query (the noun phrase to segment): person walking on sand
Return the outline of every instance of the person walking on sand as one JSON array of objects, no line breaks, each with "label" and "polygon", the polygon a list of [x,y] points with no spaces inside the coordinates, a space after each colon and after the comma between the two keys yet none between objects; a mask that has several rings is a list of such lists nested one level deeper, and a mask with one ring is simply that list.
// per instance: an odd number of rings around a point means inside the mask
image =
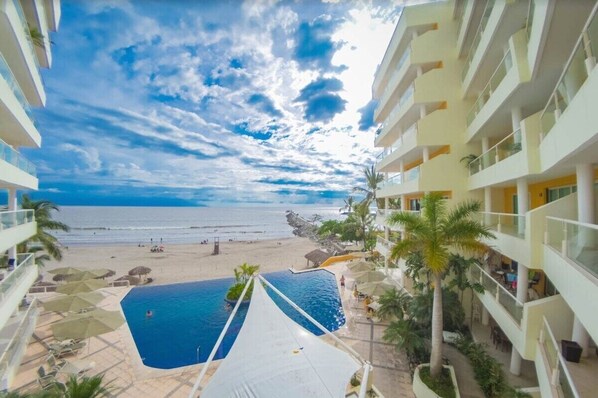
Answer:
[{"label": "person walking on sand", "polygon": [[343,274],[340,279],[340,285],[341,287],[345,287],[345,278]]}]

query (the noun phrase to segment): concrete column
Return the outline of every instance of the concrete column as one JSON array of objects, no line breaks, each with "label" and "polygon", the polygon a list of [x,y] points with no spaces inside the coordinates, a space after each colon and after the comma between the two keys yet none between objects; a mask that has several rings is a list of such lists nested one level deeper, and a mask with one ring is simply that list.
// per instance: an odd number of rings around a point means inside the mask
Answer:
[{"label": "concrete column", "polygon": [[[518,203],[517,214],[523,216],[525,215],[528,210],[528,205],[529,199],[527,182],[524,177],[517,180],[517,199]],[[525,226],[525,219],[519,216],[517,228],[520,232],[524,232]]]},{"label": "concrete column", "polygon": [[406,195],[401,195],[400,199],[401,203],[401,209],[404,210],[409,210],[407,209],[408,207],[407,202]]},{"label": "concrete column", "polygon": [[527,300],[528,280],[528,274],[529,270],[528,267],[523,265],[520,263],[518,264],[517,287],[517,299],[524,304]]},{"label": "concrete column", "polygon": [[511,108],[512,127],[512,131],[515,131],[519,129],[521,124],[522,116],[521,109],[519,108],[513,108],[512,110]]},{"label": "concrete column", "polygon": [[[595,201],[594,188],[593,166],[590,164],[578,164],[576,167],[578,211],[578,221],[591,224],[595,224],[595,211],[594,205]],[[572,336],[572,340],[576,341],[583,349],[582,355],[586,358],[589,354],[588,350],[590,337],[586,329],[575,315]],[[592,235],[586,231],[582,229],[578,236],[579,241],[578,244],[580,247],[593,246],[594,244]]]},{"label": "concrete column", "polygon": [[489,146],[489,139],[488,137],[484,137],[483,139],[482,137],[482,153],[484,153],[488,151],[490,147]]},{"label": "concrete column", "polygon": [[423,162],[427,162],[429,159],[429,147],[425,146],[423,149]]},{"label": "concrete column", "polygon": [[[8,188],[8,210],[11,211],[18,210],[17,192],[15,188]],[[14,246],[8,249],[8,256],[9,260],[13,260],[16,261],[17,255],[17,248],[18,247]],[[16,223],[16,215],[14,215],[14,220]]]},{"label": "concrete column", "polygon": [[492,211],[492,188],[490,187],[485,187],[484,190],[484,212],[486,213],[484,216],[484,221],[485,225],[490,225],[491,221],[491,215],[487,213],[493,212]]},{"label": "concrete column", "polygon": [[510,367],[510,373],[511,373],[518,376],[521,372],[521,369],[522,357],[514,347],[512,349]]}]

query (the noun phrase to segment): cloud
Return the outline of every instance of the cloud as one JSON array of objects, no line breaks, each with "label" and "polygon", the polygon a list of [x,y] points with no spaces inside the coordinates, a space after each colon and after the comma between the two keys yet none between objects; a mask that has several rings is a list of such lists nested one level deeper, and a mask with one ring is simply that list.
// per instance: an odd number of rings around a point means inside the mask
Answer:
[{"label": "cloud", "polygon": [[251,105],[255,105],[262,111],[274,117],[281,117],[282,115],[281,111],[276,108],[272,100],[266,96],[262,94],[252,94],[248,99],[247,103]]},{"label": "cloud", "polygon": [[296,45],[294,54],[297,61],[302,67],[307,68],[339,71],[345,67],[335,67],[331,65],[331,60],[334,53],[343,45],[339,42],[334,42],[331,38],[334,31],[340,22],[340,19],[334,19],[329,15],[322,15],[309,22],[303,22],[299,24],[295,36]]},{"label": "cloud", "polygon": [[377,106],[378,102],[374,100],[369,101],[364,107],[359,109],[359,113],[361,113],[361,117],[359,121],[359,131],[367,131],[371,127],[375,125],[374,118],[374,112]]},{"label": "cloud", "polygon": [[346,101],[334,92],[342,90],[343,85],[341,81],[335,78],[319,78],[301,89],[299,97],[295,100],[304,104],[304,111],[305,119],[310,122],[321,121],[325,122],[332,120],[337,113],[341,113],[345,108]]}]

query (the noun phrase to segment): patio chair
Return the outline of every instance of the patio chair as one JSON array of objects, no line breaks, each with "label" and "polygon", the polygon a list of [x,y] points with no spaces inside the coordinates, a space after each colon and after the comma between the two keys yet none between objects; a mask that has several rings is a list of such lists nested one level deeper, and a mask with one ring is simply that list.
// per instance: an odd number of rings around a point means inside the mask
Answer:
[{"label": "patio chair", "polygon": [[61,358],[68,355],[74,355],[86,345],[86,343],[84,342],[80,342],[78,343],[77,343],[62,347],[50,347],[50,350],[53,355],[57,358]]},{"label": "patio chair", "polygon": [[60,371],[61,368],[66,364],[66,360],[57,360],[53,354],[51,354],[47,357],[46,361],[51,371]]},{"label": "patio chair", "polygon": [[65,391],[64,384],[59,382],[56,378],[57,371],[51,371],[47,373],[43,367],[44,366],[40,366],[37,371],[38,376],[37,380],[40,386],[44,390],[49,390],[55,388],[62,389],[60,390]]}]

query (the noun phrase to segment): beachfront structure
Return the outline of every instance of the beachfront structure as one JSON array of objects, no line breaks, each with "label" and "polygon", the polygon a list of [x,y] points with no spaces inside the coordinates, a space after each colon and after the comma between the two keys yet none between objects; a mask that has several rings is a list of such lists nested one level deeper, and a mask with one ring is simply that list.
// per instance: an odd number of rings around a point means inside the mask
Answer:
[{"label": "beachfront structure", "polygon": [[[385,199],[386,206],[378,212],[377,222],[384,227],[384,237],[378,238],[377,249],[386,257],[399,233],[387,224],[389,198],[400,198],[402,210],[419,211],[419,199],[427,192],[442,192],[450,202],[476,198],[484,203],[479,219],[492,229],[497,238],[487,242],[491,247],[481,267],[473,266],[470,278],[483,284],[485,292],[474,297],[473,334],[493,332],[494,341],[511,354],[507,366],[514,375],[530,367],[542,397],[561,396],[591,396],[596,386],[598,323],[593,306],[598,300],[598,239],[596,182],[598,178],[598,72],[596,65],[598,50],[598,3],[593,0],[457,0],[405,7],[375,77],[372,90],[378,104],[373,118],[382,125],[375,136],[375,146],[382,149],[375,168],[386,177],[376,196]],[[580,363],[564,360],[566,341],[574,341],[584,350]],[[399,277],[409,291],[411,283],[407,277]]]},{"label": "beachfront structure", "polygon": [[6,253],[0,262],[0,391],[8,388],[17,369],[29,339],[35,327],[37,312],[36,304],[23,299],[38,276],[38,270],[32,253],[18,253],[17,246],[37,233],[33,210],[19,210],[17,194],[18,190],[37,190],[38,184],[35,166],[18,151],[20,147],[40,148],[41,136],[30,108],[45,106],[46,95],[40,71],[40,67],[49,68],[52,62],[51,45],[48,32],[57,30],[60,18],[60,0],[0,0],[0,186],[7,194],[7,201],[0,212],[0,252]]}]

